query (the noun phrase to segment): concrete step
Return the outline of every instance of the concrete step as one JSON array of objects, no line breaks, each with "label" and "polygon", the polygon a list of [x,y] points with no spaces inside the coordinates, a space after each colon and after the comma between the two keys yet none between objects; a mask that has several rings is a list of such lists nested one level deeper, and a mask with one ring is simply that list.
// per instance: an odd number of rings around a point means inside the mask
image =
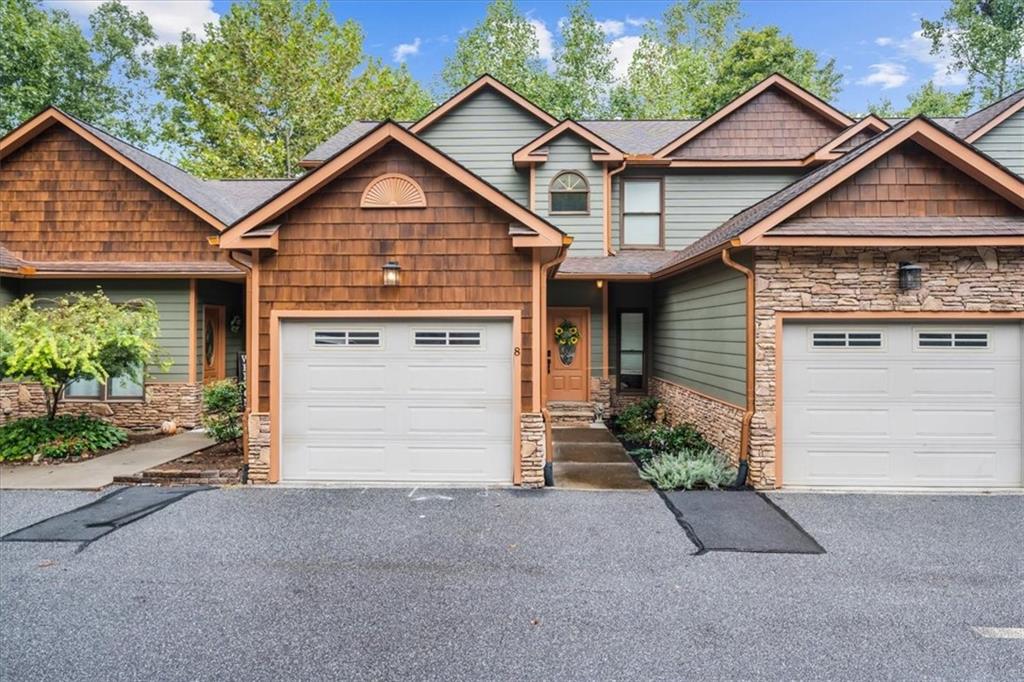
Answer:
[{"label": "concrete step", "polygon": [[556,441],[553,454],[553,462],[603,463],[633,463],[619,443],[564,443],[560,444]]},{"label": "concrete step", "polygon": [[602,426],[579,428],[553,428],[552,433],[553,440],[556,445],[563,442],[580,443],[617,443],[619,442],[615,437],[608,429]]},{"label": "concrete step", "polygon": [[633,463],[605,463],[553,462],[553,473],[555,488],[574,489],[645,490],[650,490],[650,485],[639,477],[638,471]]}]

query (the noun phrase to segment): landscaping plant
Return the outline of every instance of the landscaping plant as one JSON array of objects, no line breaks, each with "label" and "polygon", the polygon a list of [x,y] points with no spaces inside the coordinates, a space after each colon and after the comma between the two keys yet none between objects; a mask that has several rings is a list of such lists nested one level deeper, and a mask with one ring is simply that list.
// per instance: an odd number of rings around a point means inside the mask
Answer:
[{"label": "landscaping plant", "polygon": [[99,289],[91,294],[75,293],[55,299],[37,299],[30,295],[18,299],[0,309],[0,377],[21,381],[37,382],[42,385],[48,418],[54,419],[67,386],[76,379],[93,379],[105,382],[110,376],[127,375],[141,381],[139,374],[147,364],[157,362],[159,325],[159,315],[154,301],[140,299],[116,304]]},{"label": "landscaping plant", "polygon": [[664,490],[707,488],[715,489],[729,485],[735,480],[736,470],[729,466],[726,457],[713,448],[708,447],[703,449],[694,449],[664,454],[655,457],[641,467],[640,477],[651,482],[658,488]]},{"label": "landscaping plant", "polygon": [[15,461],[30,460],[36,457],[58,459],[77,456],[87,456],[125,444],[129,438],[125,430],[94,417],[63,415],[55,418],[43,417],[25,418],[0,426],[0,461]]},{"label": "landscaping plant", "polygon": [[634,443],[643,442],[642,436],[650,429],[654,422],[654,416],[660,402],[655,398],[645,398],[622,409],[614,420],[614,428],[628,441]]},{"label": "landscaping plant", "polygon": [[242,418],[244,410],[243,387],[234,379],[225,379],[206,385],[203,392],[203,409],[202,424],[210,435],[219,442],[225,442],[238,439],[242,436]]}]

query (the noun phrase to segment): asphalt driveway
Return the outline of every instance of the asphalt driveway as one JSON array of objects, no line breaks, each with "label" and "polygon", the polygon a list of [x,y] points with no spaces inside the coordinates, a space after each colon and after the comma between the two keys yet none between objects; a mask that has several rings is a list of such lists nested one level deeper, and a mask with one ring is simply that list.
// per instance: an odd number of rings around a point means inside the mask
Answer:
[{"label": "asphalt driveway", "polygon": [[[7,680],[98,679],[619,679],[630,678],[779,679],[1014,679],[1024,667],[1024,640],[980,638],[970,626],[1024,627],[1024,496],[773,495],[773,499],[826,547],[827,555],[693,554],[694,548],[656,494],[650,492],[225,489],[199,493],[96,541],[77,554],[74,544],[0,543],[0,678]],[[4,491],[0,493],[0,533],[95,500],[95,493]]]}]

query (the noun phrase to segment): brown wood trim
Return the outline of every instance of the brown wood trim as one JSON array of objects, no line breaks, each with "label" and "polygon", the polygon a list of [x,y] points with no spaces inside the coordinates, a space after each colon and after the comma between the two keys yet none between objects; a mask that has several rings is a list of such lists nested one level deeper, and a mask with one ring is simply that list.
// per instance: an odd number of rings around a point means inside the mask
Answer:
[{"label": "brown wood trim", "polygon": [[55,124],[61,124],[92,145],[208,224],[219,232],[225,229],[226,225],[203,208],[171,187],[129,158],[125,156],[62,112],[55,108],[49,107],[11,132],[0,140],[0,159],[4,158]]},{"label": "brown wood trim", "polygon": [[536,105],[490,75],[485,74],[464,88],[409,127],[410,131],[416,134],[420,134],[434,123],[442,118],[452,110],[484,88],[491,88],[508,99],[528,113],[548,125],[553,126],[557,124],[558,120]]},{"label": "brown wood trim", "polygon": [[188,381],[193,384],[196,380],[197,373],[196,342],[196,337],[198,322],[198,303],[197,283],[195,279],[189,279],[189,302],[188,313],[189,321],[188,346],[190,350],[189,354],[188,369]]},{"label": "brown wood trim", "polygon": [[521,447],[522,377],[521,353],[522,343],[522,315],[520,310],[467,310],[463,309],[377,310],[275,310],[270,312],[270,459],[268,483],[277,483],[280,479],[280,398],[280,331],[282,319],[329,319],[362,318],[370,319],[431,318],[440,317],[461,318],[508,319],[512,321],[512,335],[514,347],[513,359],[512,412],[513,439],[512,446],[513,484],[520,485],[522,481],[520,454]]},{"label": "brown wood trim", "polygon": [[[634,250],[664,250],[665,246],[665,177],[661,176],[632,176],[619,178],[619,250],[627,249]],[[646,181],[657,180],[660,185],[660,206],[659,243],[655,245],[631,245],[626,243],[624,229],[625,207],[625,183],[634,180]]]},{"label": "brown wood trim", "polygon": [[[359,207],[365,209],[415,208],[423,208],[427,206],[425,195],[419,183],[412,178],[401,173],[386,173],[371,180],[364,189],[359,202]],[[369,201],[369,193],[380,183],[389,180],[397,180],[406,182],[413,188],[417,196],[410,203],[400,204],[377,204]]]},{"label": "brown wood trim", "polygon": [[39,274],[34,268],[25,268],[26,271],[10,272],[5,271],[1,273],[6,277],[16,278],[47,279],[113,279],[136,280],[169,279],[186,279],[232,281],[242,281],[245,277],[245,273],[240,270],[237,275],[231,274],[195,274],[187,272],[143,273],[107,272],[100,271],[92,272],[70,271],[66,272],[56,271],[48,271]]},{"label": "brown wood trim", "polygon": [[911,247],[922,246],[1024,246],[1024,236],[1013,235],[988,237],[984,236],[936,237],[795,237],[763,235],[744,244],[748,246],[788,246],[792,247],[803,246],[904,246]]},{"label": "brown wood trim", "polygon": [[865,130],[870,128],[880,133],[892,127],[888,123],[873,114],[869,114],[862,119],[842,132],[833,139],[805,158],[805,162],[833,160],[843,154],[834,151],[835,149]]},{"label": "brown wood trim", "polygon": [[[225,378],[227,374],[226,360],[227,350],[226,344],[227,334],[226,306],[218,304],[204,304],[202,308],[203,312],[202,352],[203,362],[203,384]],[[213,366],[215,370],[215,376],[212,378],[207,375],[205,357],[205,328],[208,317],[207,310],[218,310],[220,323],[215,329],[215,357]],[[192,349],[193,356],[195,352],[194,345]]]},{"label": "brown wood trim", "polygon": [[513,153],[513,164],[520,165],[542,163],[547,160],[547,154],[538,151],[551,142],[566,133],[573,133],[585,140],[600,151],[592,151],[591,157],[594,162],[619,162],[625,159],[625,154],[615,146],[608,142],[592,131],[571,120],[567,119],[525,145]]},{"label": "brown wood trim", "polygon": [[644,282],[649,281],[653,278],[650,274],[644,273],[627,274],[621,273],[567,273],[557,272],[554,278],[558,280],[592,281],[597,280],[628,282]]},{"label": "brown wood trim", "polygon": [[741,426],[740,451],[738,455],[738,462],[748,461],[749,457],[751,434],[751,422],[756,410],[756,398],[754,387],[756,380],[756,333],[755,280],[753,270],[736,262],[731,256],[730,249],[722,249],[721,256],[724,265],[739,272],[744,276],[746,288],[745,323],[745,387],[746,401]]},{"label": "brown wood trim", "polygon": [[[538,369],[545,361],[547,346],[546,340],[547,335],[548,285],[549,273],[563,262],[568,255],[568,244],[557,253],[553,259],[541,265],[540,273],[541,297],[539,322],[535,327],[532,341],[538,353],[536,357],[538,361],[536,365]],[[547,377],[547,371],[540,370],[541,381],[539,386],[532,389],[534,393],[539,395],[540,406],[546,405]],[[549,442],[549,462],[552,449]],[[550,419],[545,410],[545,419]]]},{"label": "brown wood trim", "polygon": [[610,335],[609,298],[609,290],[608,283],[602,281],[601,291],[602,289],[602,374],[604,379],[609,379],[609,339]]},{"label": "brown wood trim", "polygon": [[[591,397],[590,381],[591,377],[591,345],[589,341],[592,328],[591,308],[582,306],[555,306],[545,309],[545,318],[549,317],[554,311],[571,311],[583,314],[586,327],[584,338],[588,341],[586,349],[581,355],[585,361],[585,366],[583,370],[585,393],[584,401],[590,401]],[[546,333],[543,342],[545,364],[549,353],[555,350],[551,344],[551,340]],[[543,402],[546,406],[548,402],[547,392],[543,397]],[[545,382],[545,391],[548,386]],[[546,370],[543,374],[547,374]]]},{"label": "brown wood trim", "polygon": [[248,355],[247,362],[250,389],[248,393],[248,400],[251,412],[255,413],[259,412],[260,390],[260,261],[261,253],[255,250],[252,254],[251,287],[251,297],[248,301],[249,308],[247,324],[251,336],[247,351]]},{"label": "brown wood trim", "polygon": [[972,144],[1015,114],[1024,109],[1024,97],[1006,110],[963,139]]},{"label": "brown wood trim", "polygon": [[513,219],[533,229],[550,245],[561,244],[564,234],[561,230],[505,195],[448,157],[400,126],[391,122],[383,124],[354,144],[300,179],[270,201],[236,222],[225,234],[222,240],[222,248],[238,248],[243,244],[232,240],[277,217],[311,195],[341,174],[391,141],[397,142],[492,204]]},{"label": "brown wood trim", "polygon": [[667,166],[671,168],[803,168],[814,162],[803,159],[763,160],[691,160],[682,159],[671,161]]},{"label": "brown wood trim", "polygon": [[684,144],[706,131],[751,100],[771,87],[777,87],[829,120],[844,127],[853,125],[855,121],[827,103],[790,80],[776,73],[770,76],[730,102],[700,123],[665,145],[653,155],[657,158],[664,158]]},{"label": "brown wood trim", "polygon": [[895,312],[854,311],[850,312],[806,311],[790,312],[774,311],[775,323],[775,343],[774,440],[775,489],[782,488],[784,483],[783,419],[783,327],[785,322],[799,320],[890,320],[894,321],[913,320],[941,321],[946,320],[1001,320],[1020,321],[1022,312],[929,311]]},{"label": "brown wood trim", "polygon": [[[590,183],[581,171],[571,169],[567,169],[557,173],[550,181],[548,187],[548,215],[572,215],[587,216],[591,215],[591,198]],[[553,194],[560,193],[573,193],[562,190],[558,190],[554,189],[555,182],[561,177],[569,174],[575,175],[583,181],[585,189],[586,201],[586,210],[582,211],[555,211],[552,209],[553,203]]]}]

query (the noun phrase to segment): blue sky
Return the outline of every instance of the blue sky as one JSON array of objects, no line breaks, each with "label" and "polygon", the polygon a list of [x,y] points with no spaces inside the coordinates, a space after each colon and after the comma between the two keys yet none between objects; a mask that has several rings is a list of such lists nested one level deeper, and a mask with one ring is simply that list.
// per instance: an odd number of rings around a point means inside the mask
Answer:
[{"label": "blue sky", "polygon": [[[964,81],[961,74],[947,75],[943,57],[930,55],[928,43],[919,36],[921,18],[939,18],[948,4],[943,0],[832,0],[749,0],[741,3],[745,15],[742,25],[752,27],[776,23],[801,46],[815,50],[824,59],[834,57],[845,79],[835,103],[845,110],[856,113],[865,111],[868,103],[887,97],[902,106],[907,94],[931,78],[949,89],[958,89]],[[451,54],[460,33],[480,21],[488,3],[474,0],[335,0],[329,4],[339,20],[354,18],[364,27],[367,51],[391,63],[402,59],[424,84],[433,84],[446,56]],[[607,38],[623,67],[642,30],[643,20],[659,18],[670,2],[641,0],[592,0],[592,12],[605,26]],[[127,0],[127,4],[146,11],[162,40],[171,40],[186,26],[198,31],[203,23],[226,11],[231,0]],[[566,14],[567,3],[560,0],[519,0],[519,7],[533,22],[545,54],[558,42],[558,20]],[[99,0],[49,0],[83,19]]]}]

